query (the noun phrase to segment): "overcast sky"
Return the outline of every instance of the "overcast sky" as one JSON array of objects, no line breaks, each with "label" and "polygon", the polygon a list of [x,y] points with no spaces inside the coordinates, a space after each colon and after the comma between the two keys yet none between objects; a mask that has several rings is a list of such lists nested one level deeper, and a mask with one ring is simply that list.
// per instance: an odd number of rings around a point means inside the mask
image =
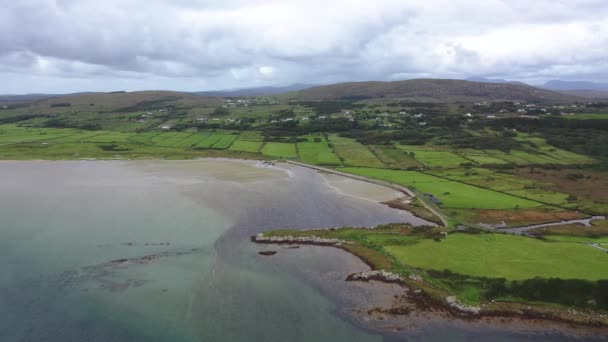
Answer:
[{"label": "overcast sky", "polygon": [[86,91],[165,89],[190,91],[304,83],[315,84],[359,80],[397,80],[422,77],[445,78],[460,78],[483,76],[536,83],[551,79],[607,81],[608,77],[608,0],[368,0],[104,0],[0,0],[0,93],[60,93]]}]

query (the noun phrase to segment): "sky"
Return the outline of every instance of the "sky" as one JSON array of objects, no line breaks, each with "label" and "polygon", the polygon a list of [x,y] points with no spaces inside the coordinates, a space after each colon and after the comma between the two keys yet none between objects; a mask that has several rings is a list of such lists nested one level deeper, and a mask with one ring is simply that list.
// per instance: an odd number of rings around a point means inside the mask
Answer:
[{"label": "sky", "polygon": [[607,82],[608,78],[608,0],[372,0],[221,0],[0,0],[0,94],[49,93],[65,93],[86,91],[147,90],[154,89],[188,91],[231,89],[300,83],[323,84],[349,81],[484,77],[517,80],[537,84],[553,79]]}]

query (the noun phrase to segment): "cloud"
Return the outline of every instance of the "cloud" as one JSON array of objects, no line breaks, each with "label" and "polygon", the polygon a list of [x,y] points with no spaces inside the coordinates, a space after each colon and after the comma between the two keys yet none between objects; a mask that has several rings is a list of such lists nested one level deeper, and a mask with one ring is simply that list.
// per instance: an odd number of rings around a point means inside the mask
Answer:
[{"label": "cloud", "polygon": [[[4,3],[0,16],[0,76],[5,81],[0,86],[0,92],[53,92],[125,89],[129,90],[154,88],[192,90],[244,87],[269,84],[314,83],[375,79],[384,80],[418,77],[447,77],[456,78],[480,75],[536,82],[553,78],[605,80],[608,62],[605,51],[608,41],[608,2],[593,0],[538,0],[533,2],[521,0],[457,0],[378,0],[374,1],[266,0],[106,0],[21,0]],[[28,83],[24,79],[45,81]]]}]

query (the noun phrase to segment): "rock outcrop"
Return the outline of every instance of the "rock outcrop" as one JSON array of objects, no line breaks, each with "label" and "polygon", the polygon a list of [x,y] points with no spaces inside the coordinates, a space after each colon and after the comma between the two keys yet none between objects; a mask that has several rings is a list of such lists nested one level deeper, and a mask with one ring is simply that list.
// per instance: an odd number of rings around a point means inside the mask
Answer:
[{"label": "rock outcrop", "polygon": [[266,236],[262,233],[259,233],[251,238],[253,242],[262,243],[292,244],[307,244],[316,245],[333,246],[337,246],[348,243],[347,241],[339,239],[316,237],[318,236]]},{"label": "rock outcrop", "polygon": [[391,283],[401,283],[405,280],[401,275],[383,270],[373,270],[369,271],[361,272],[349,275],[346,280],[349,281],[365,281],[374,280]]},{"label": "rock outcrop", "polygon": [[466,305],[462,303],[454,296],[449,296],[445,298],[445,300],[449,307],[453,308],[457,310],[462,313],[472,314],[476,315],[480,313],[481,309],[482,308],[478,307]]}]

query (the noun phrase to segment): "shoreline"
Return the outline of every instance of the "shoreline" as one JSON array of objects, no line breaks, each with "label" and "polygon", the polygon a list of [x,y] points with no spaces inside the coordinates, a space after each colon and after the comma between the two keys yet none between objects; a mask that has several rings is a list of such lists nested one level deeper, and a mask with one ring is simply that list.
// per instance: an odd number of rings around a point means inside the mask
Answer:
[{"label": "shoreline", "polygon": [[[314,237],[304,238],[286,236],[279,240],[274,240],[261,234],[250,236],[251,241],[258,244],[295,246],[300,245],[306,245],[337,248],[356,257],[369,267],[371,271],[360,272],[349,274],[343,281],[368,282],[374,281],[387,284],[397,284],[405,289],[407,298],[413,302],[417,310],[428,311],[437,311],[446,313],[452,318],[456,318],[471,322],[477,322],[486,319],[511,319],[536,320],[564,325],[568,327],[608,329],[608,314],[586,310],[522,302],[494,301],[474,307],[460,303],[457,299],[444,290],[435,288],[418,277],[404,277],[379,269],[373,262],[354,250],[347,247],[353,243],[338,239],[326,239]],[[376,308],[381,312],[387,313],[397,316],[405,316],[409,315],[409,309],[398,306]]]}]

